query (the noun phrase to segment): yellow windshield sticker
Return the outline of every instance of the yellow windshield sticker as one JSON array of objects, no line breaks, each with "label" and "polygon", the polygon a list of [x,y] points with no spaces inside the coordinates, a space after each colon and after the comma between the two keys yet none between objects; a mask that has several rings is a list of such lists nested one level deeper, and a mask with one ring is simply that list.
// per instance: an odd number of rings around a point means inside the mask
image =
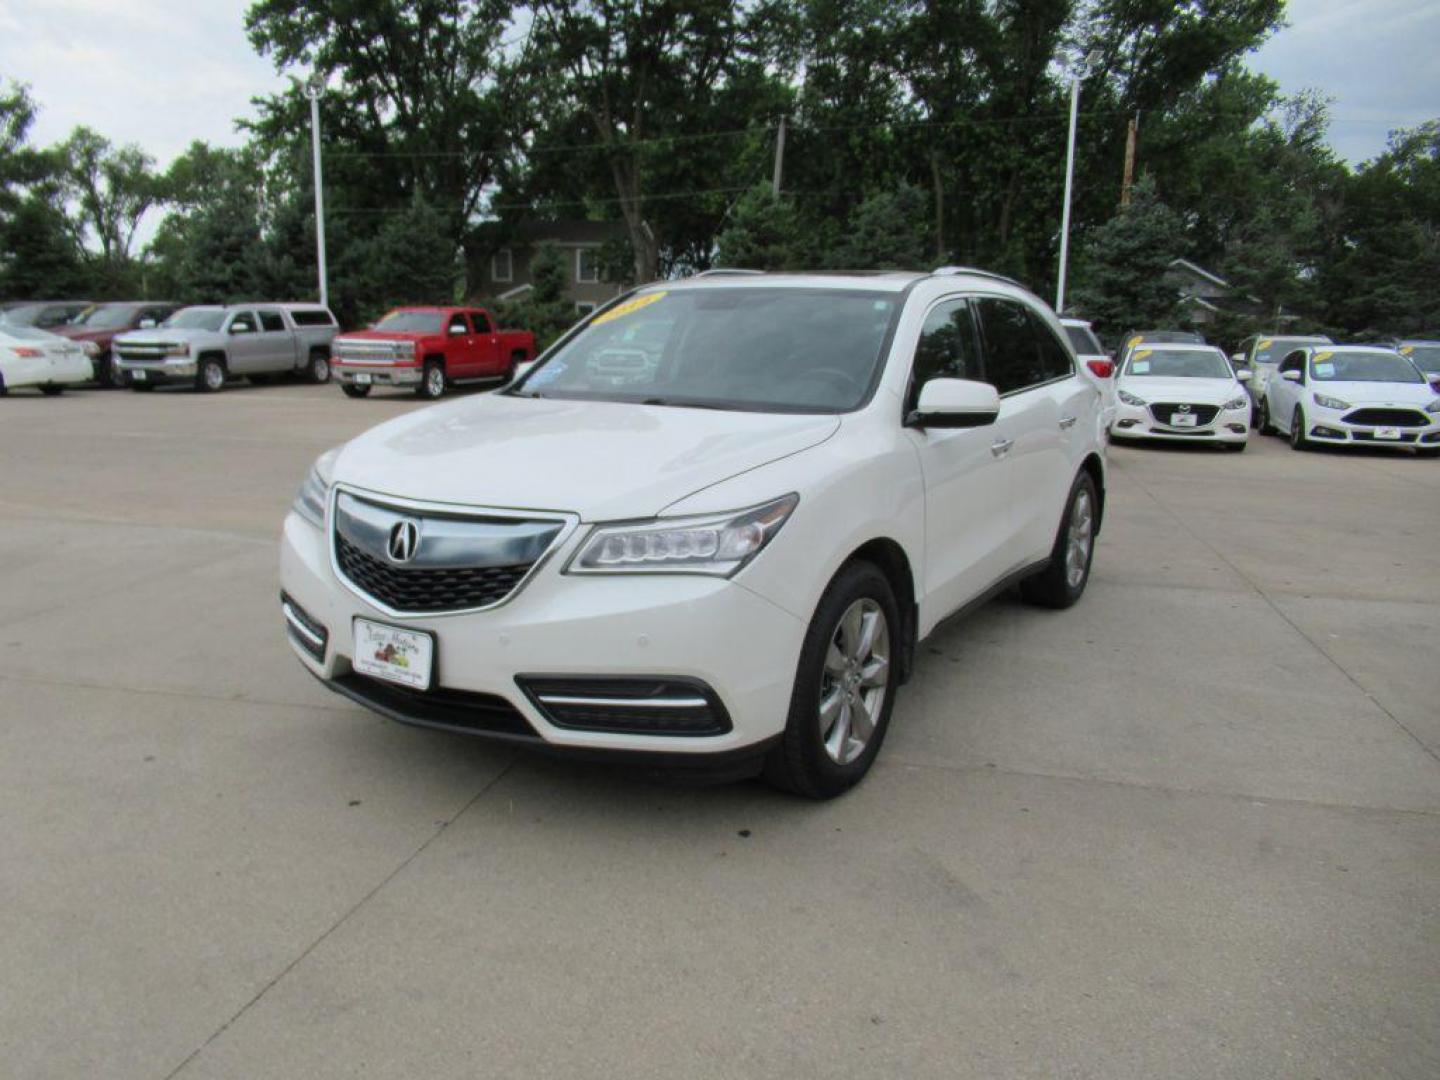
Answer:
[{"label": "yellow windshield sticker", "polygon": [[1313,358],[1315,362],[1326,361],[1334,355],[1332,351],[1325,351],[1316,354]]},{"label": "yellow windshield sticker", "polygon": [[1127,345],[1128,348],[1132,348],[1143,341],[1143,336],[1137,335],[1130,339]]},{"label": "yellow windshield sticker", "polygon": [[1404,345],[1399,348],[1399,352],[1403,355],[1410,355],[1414,350],[1415,346],[1411,345]]},{"label": "yellow windshield sticker", "polygon": [[661,291],[640,296],[616,306],[593,319],[591,325],[599,325],[621,318],[661,300],[666,296],[667,292]]},{"label": "yellow windshield sticker", "polygon": [[1258,342],[1257,349],[1268,349],[1273,343],[1272,339],[1266,339]]},{"label": "yellow windshield sticker", "polygon": [[1153,353],[1153,349],[1144,349],[1134,353],[1135,359],[1143,359],[1149,356]]}]

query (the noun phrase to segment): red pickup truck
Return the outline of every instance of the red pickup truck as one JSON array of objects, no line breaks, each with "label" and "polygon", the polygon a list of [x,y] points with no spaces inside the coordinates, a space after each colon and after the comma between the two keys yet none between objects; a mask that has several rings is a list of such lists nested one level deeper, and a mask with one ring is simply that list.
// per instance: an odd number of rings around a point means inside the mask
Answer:
[{"label": "red pickup truck", "polygon": [[332,374],[348,397],[364,397],[375,385],[413,387],[418,397],[439,398],[450,384],[486,381],[504,382],[512,378],[517,365],[535,357],[535,336],[527,331],[497,329],[494,318],[485,309],[462,307],[407,307],[394,309],[367,330],[342,334],[333,339],[331,362]]}]

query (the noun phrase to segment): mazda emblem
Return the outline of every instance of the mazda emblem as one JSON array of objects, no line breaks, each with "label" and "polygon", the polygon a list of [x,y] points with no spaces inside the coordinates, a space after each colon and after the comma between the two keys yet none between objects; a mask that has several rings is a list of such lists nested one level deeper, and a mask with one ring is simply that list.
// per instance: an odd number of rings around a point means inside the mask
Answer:
[{"label": "mazda emblem", "polygon": [[390,531],[387,550],[391,560],[397,563],[409,562],[415,555],[418,548],[420,536],[419,522],[407,518],[397,522]]},{"label": "mazda emblem", "polygon": [[1178,411],[1182,413],[1189,413],[1191,410],[1191,405],[1187,403],[1185,404],[1180,404],[1178,407]]}]

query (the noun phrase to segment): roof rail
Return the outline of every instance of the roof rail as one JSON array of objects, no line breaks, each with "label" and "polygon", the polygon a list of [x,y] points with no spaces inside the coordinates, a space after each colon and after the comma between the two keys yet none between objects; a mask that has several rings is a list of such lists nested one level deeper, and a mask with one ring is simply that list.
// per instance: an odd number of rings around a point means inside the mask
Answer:
[{"label": "roof rail", "polygon": [[693,275],[695,277],[721,276],[736,275],[761,275],[765,272],[757,269],[736,268],[712,268]]},{"label": "roof rail", "polygon": [[1026,288],[1021,283],[1010,277],[980,268],[954,265],[949,265],[936,268],[932,271],[932,275],[954,275],[967,274],[992,279],[1021,288]]}]

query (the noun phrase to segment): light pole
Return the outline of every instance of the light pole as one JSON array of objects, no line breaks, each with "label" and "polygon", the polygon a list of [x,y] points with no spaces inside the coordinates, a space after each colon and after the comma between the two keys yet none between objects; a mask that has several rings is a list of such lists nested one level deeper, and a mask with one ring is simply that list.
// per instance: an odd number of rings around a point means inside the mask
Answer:
[{"label": "light pole", "polygon": [[[1064,194],[1055,310],[1057,314],[1063,313],[1067,268],[1069,227],[1080,84],[1091,66],[1098,58],[1098,51],[1092,51],[1071,69],[1071,91]],[[1068,66],[1068,59],[1062,58],[1062,64]]]},{"label": "light pole", "polygon": [[317,247],[319,298],[322,305],[328,307],[328,295],[323,188],[319,125],[319,101],[324,88],[324,80],[317,71],[303,84],[297,79],[291,78],[304,92],[310,103],[314,193]]}]

